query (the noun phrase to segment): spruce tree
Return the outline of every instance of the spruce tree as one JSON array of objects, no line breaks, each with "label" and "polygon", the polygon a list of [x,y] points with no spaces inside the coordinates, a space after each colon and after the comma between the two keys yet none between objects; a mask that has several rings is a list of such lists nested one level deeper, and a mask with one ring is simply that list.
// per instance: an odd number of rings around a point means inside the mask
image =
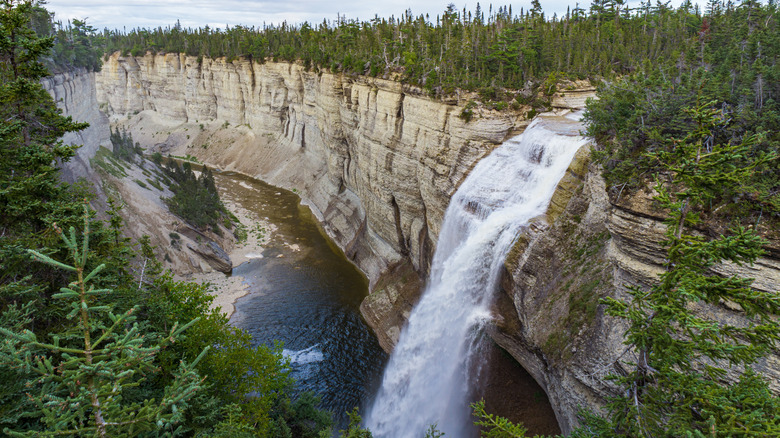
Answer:
[{"label": "spruce tree", "polygon": [[50,96],[41,85],[39,81],[49,73],[40,61],[52,49],[53,37],[39,37],[29,26],[34,9],[32,1],[1,0],[0,19],[0,131],[0,175],[4,176],[0,184],[0,235],[16,234],[30,230],[41,231],[55,221],[59,221],[68,216],[78,216],[78,203],[67,203],[66,185],[59,183],[57,161],[64,161],[73,156],[76,147],[63,145],[58,139],[67,132],[76,131],[87,127],[86,123],[74,123],[70,117],[63,117]]},{"label": "spruce tree", "polygon": [[[75,148],[58,142],[63,133],[86,126],[62,116],[39,81],[48,73],[39,60],[48,58],[52,41],[47,25],[37,26],[39,35],[30,29],[30,23],[49,23],[49,15],[32,1],[0,0],[0,329],[0,435],[152,436],[212,434],[229,429],[262,435],[269,430],[275,404],[287,400],[291,385],[280,348],[252,347],[250,335],[229,325],[219,310],[209,308],[213,299],[205,286],[171,281],[170,276],[156,277],[155,260],[150,260],[141,278],[132,278],[128,241],[120,235],[119,204],[109,201],[110,225],[93,219],[77,237],[72,231],[60,238],[55,228],[67,229],[88,219],[82,213],[86,193],[59,181],[57,165],[73,154]],[[201,187],[218,204],[213,177],[196,180],[190,170],[192,187]],[[191,321],[201,317],[182,335],[177,321]],[[32,261],[26,248],[35,248],[39,262]],[[150,257],[149,247],[144,245],[138,257]],[[292,408],[295,417],[319,428]],[[65,67],[78,65],[79,57],[74,57]],[[133,140],[123,139],[129,152]],[[219,345],[203,355],[204,348]],[[210,379],[202,384],[199,374]],[[229,430],[220,436],[234,436]]]},{"label": "spruce tree", "polygon": [[[48,73],[41,62],[48,54],[53,42],[48,33],[49,16],[31,1],[1,0],[0,5],[0,327],[16,332],[28,328],[44,331],[56,326],[63,315],[50,298],[56,284],[61,284],[63,274],[49,266],[31,263],[24,248],[37,247],[48,253],[62,249],[56,236],[47,231],[54,222],[66,226],[77,222],[84,194],[60,182],[57,165],[74,154],[75,147],[62,145],[58,140],[64,133],[87,127],[62,116],[40,82]],[[34,407],[25,395],[27,391],[25,384],[34,377],[29,370],[11,368],[10,362],[0,361],[0,429],[10,425],[31,426]],[[30,27],[35,23],[44,35],[39,35]],[[4,350],[11,345],[9,340],[0,346]]]},{"label": "spruce tree", "polygon": [[[735,224],[728,235],[708,239],[694,228],[701,223],[700,212],[729,187],[738,187],[746,181],[755,167],[774,157],[756,156],[746,162],[745,155],[756,138],[749,135],[736,145],[717,138],[716,128],[725,123],[725,115],[710,101],[686,110],[697,125],[684,139],[672,139],[673,147],[648,154],[664,169],[655,186],[658,195],[654,198],[668,214],[665,246],[667,257],[658,284],[647,290],[636,287],[629,289],[629,300],[606,298],[607,314],[628,320],[626,342],[635,353],[635,360],[628,363],[627,375],[615,377],[623,393],[608,405],[608,420],[589,419],[589,429],[598,431],[595,435],[643,437],[658,436],[780,436],[780,402],[766,389],[766,382],[750,369],[750,365],[774,348],[780,336],[777,316],[780,312],[780,298],[776,292],[765,292],[750,288],[752,279],[716,275],[711,268],[718,263],[751,264],[762,254],[763,241],[754,231]],[[737,382],[724,382],[728,369],[740,376]],[[739,309],[737,318],[726,306]],[[592,434],[580,431],[584,437]]]},{"label": "spruce tree", "polygon": [[146,431],[173,432],[176,423],[181,421],[188,401],[200,387],[201,380],[194,367],[205,354],[206,350],[190,363],[181,362],[178,371],[160,399],[136,399],[131,392],[156,370],[154,359],[160,350],[177,339],[195,320],[182,326],[174,325],[166,335],[150,346],[134,320],[138,307],[116,314],[110,302],[111,289],[96,289],[92,284],[106,265],[102,264],[90,270],[86,270],[89,252],[89,214],[85,206],[84,227],[80,240],[72,226],[67,234],[54,225],[70,254],[70,264],[63,263],[37,251],[28,251],[36,260],[69,272],[76,278],[53,297],[65,303],[69,311],[66,317],[69,324],[60,331],[42,337],[29,330],[16,331],[0,327],[0,334],[7,339],[0,351],[0,361],[38,377],[26,384],[27,393],[38,408],[46,431],[3,430],[10,436],[47,436],[75,434],[101,437],[114,436],[135,436]]}]

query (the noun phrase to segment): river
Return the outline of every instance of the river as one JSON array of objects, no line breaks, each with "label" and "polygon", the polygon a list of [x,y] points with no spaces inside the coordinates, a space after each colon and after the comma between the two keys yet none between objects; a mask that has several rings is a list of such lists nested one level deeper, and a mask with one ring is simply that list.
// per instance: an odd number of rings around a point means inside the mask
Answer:
[{"label": "river", "polygon": [[[250,232],[268,233],[271,239],[261,252],[244,262],[236,260],[232,275],[243,277],[249,287],[248,294],[237,301],[230,323],[251,333],[254,342],[272,345],[274,341],[282,341],[285,356],[290,359],[293,377],[296,381],[296,392],[311,391],[322,397],[320,407],[334,412],[337,425],[343,427],[346,419],[345,412],[356,406],[363,408],[375,391],[387,357],[379,345],[374,334],[361,317],[358,306],[369,291],[367,279],[326,236],[308,207],[302,205],[296,194],[234,172],[215,172],[215,179],[223,200],[241,207],[254,215],[257,222],[245,224]],[[257,225],[261,222],[271,224],[273,230]]]},{"label": "river", "polygon": [[[346,427],[346,412],[358,405],[364,416],[378,391],[388,358],[379,345],[374,334],[361,317],[358,307],[368,292],[368,280],[327,237],[308,207],[302,205],[296,194],[235,172],[214,172],[217,186],[224,201],[248,211],[254,221],[245,224],[250,232],[264,233],[271,238],[263,249],[247,261],[236,260],[232,275],[242,277],[249,288],[247,295],[237,300],[230,323],[251,333],[254,343],[272,344],[277,340],[283,343],[284,353],[291,361],[292,375],[297,382],[296,393],[311,391],[321,397],[320,407],[334,412],[337,430]],[[495,345],[483,350],[485,379],[471,401],[484,398],[489,411],[524,423],[531,433],[559,434],[552,409],[543,391],[528,373]]]}]

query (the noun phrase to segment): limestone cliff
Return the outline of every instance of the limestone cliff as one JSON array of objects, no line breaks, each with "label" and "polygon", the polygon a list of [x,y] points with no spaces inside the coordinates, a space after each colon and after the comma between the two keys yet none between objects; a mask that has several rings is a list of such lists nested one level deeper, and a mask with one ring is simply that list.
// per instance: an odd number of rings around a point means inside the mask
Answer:
[{"label": "limestone cliff", "polygon": [[[420,90],[387,80],[304,70],[302,66],[285,63],[213,60],[171,54],[124,57],[113,54],[97,77],[98,97],[115,122],[130,129],[135,138],[159,151],[193,156],[224,169],[236,170],[297,191],[321,220],[325,229],[369,278],[372,292],[361,308],[386,351],[392,349],[408,314],[420,293],[449,198],[477,161],[508,137],[521,131],[526,123],[520,116],[484,110],[469,123],[458,117],[465,102],[437,102],[426,97]],[[598,299],[607,294],[621,294],[627,285],[647,286],[654,280],[663,258],[661,214],[651,211],[647,197],[635,197],[618,204],[610,203],[597,168],[588,165],[588,149],[581,150],[557,190],[546,216],[533,223],[508,255],[502,291],[495,304],[495,322],[489,334],[534,376],[548,395],[564,433],[577,424],[576,413],[579,407],[598,408],[613,390],[603,377],[621,369],[620,360],[631,358],[621,340],[625,327],[618,321],[604,316]],[[752,268],[738,268],[756,280],[755,286],[769,291],[780,283],[780,251],[773,250]],[[556,109],[580,108],[594,90],[581,88],[557,93],[551,102]],[[776,382],[780,365],[774,355],[758,366]],[[725,306],[706,310],[730,319],[737,316]],[[734,266],[719,266],[721,272],[736,270]]]},{"label": "limestone cliff", "polygon": [[65,115],[72,116],[74,121],[89,123],[89,127],[82,131],[66,134],[62,139],[65,144],[83,145],[77,150],[77,155],[62,166],[62,174],[65,181],[73,182],[80,177],[90,178],[93,174],[89,161],[96,153],[100,146],[111,148],[109,125],[109,120],[99,109],[95,84],[95,72],[88,72],[84,69],[76,69],[44,78],[41,82]]},{"label": "limestone cliff", "polygon": [[202,59],[175,54],[122,57],[116,54],[108,57],[97,79],[99,100],[117,122],[131,129],[133,137],[162,151],[196,156],[204,162],[248,174],[283,187],[296,190],[321,220],[325,229],[367,275],[373,288],[388,269],[408,262],[415,273],[426,273],[449,197],[475,163],[505,138],[525,125],[523,118],[486,110],[477,120],[467,123],[459,117],[462,107],[430,100],[420,90],[387,80],[308,71],[298,64],[268,62],[263,64],[246,60]]},{"label": "limestone cliff", "polygon": [[[565,434],[578,424],[577,411],[583,407],[598,409],[615,390],[605,379],[606,375],[624,372],[622,362],[630,362],[635,358],[623,343],[624,322],[604,315],[599,299],[608,295],[623,297],[628,286],[646,287],[655,282],[662,269],[664,253],[661,243],[664,239],[663,213],[653,209],[650,195],[641,192],[616,203],[610,202],[598,169],[594,167],[588,169],[585,153],[581,151],[558,188],[545,220],[540,220],[520,238],[507,259],[502,291],[495,304],[496,321],[490,332],[491,336],[525,368],[545,390],[555,411],[561,429]],[[727,275],[735,274],[756,279],[752,285],[761,290],[777,292],[780,281],[780,242],[770,241],[767,254],[750,267],[727,265],[715,266],[714,271]],[[756,364],[755,368],[766,375],[773,391],[780,392],[780,357],[772,355]],[[740,312],[725,303],[719,306],[698,307],[694,310],[733,323],[739,320]],[[732,372],[727,378],[735,378],[737,369]]]},{"label": "limestone cliff", "polygon": [[[233,244],[229,233],[225,233],[226,237],[217,236],[212,233],[203,234],[184,223],[169,211],[161,197],[169,197],[173,194],[158,183],[159,189],[152,184],[147,185],[141,180],[157,179],[149,172],[156,172],[156,165],[139,157],[134,161],[117,160],[105,153],[101,153],[100,148],[111,149],[109,118],[101,111],[98,103],[95,73],[80,69],[74,69],[44,78],[41,82],[64,115],[72,117],[74,121],[88,123],[89,127],[81,131],[66,134],[61,140],[66,144],[80,145],[75,156],[61,166],[61,175],[65,181],[72,182],[84,177],[91,185],[96,196],[92,206],[100,213],[106,210],[106,201],[109,195],[125,207],[119,212],[127,225],[123,232],[137,242],[144,235],[150,236],[150,243],[157,248],[158,258],[167,260],[168,267],[179,273],[207,272],[213,269],[230,272],[232,265],[223,248],[229,249]],[[171,234],[181,236],[178,242],[172,242]],[[177,243],[178,247],[176,251],[171,250],[172,243]],[[105,166],[110,166],[113,172],[104,172]],[[93,168],[93,164],[98,164],[98,168]]]}]

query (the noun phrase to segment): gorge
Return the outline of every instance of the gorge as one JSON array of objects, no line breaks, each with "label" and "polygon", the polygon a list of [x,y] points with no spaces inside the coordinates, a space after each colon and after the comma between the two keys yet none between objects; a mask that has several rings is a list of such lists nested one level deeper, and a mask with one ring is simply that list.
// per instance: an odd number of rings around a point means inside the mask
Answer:
[{"label": "gorge", "polygon": [[[86,110],[83,120],[105,128],[106,122],[96,110],[95,101],[117,126],[127,127],[136,139],[160,152],[194,156],[221,169],[239,171],[298,192],[345,254],[368,276],[371,293],[361,307],[385,350],[392,350],[429,273],[451,197],[480,159],[528,125],[521,112],[483,111],[469,123],[458,117],[467,98],[445,103],[428,98],[423,91],[395,81],[342,74],[307,72],[301,65],[269,62],[261,64],[244,60],[204,59],[173,54],[124,57],[114,54],[107,58],[101,72],[55,77],[48,86],[68,112]],[[510,249],[500,273],[501,294],[489,310],[492,317],[485,331],[532,375],[549,396],[564,434],[578,424],[577,409],[582,406],[598,408],[613,390],[602,378],[619,367],[624,327],[604,315],[598,304],[599,297],[620,292],[628,285],[649,285],[659,271],[663,257],[660,245],[663,235],[661,218],[650,206],[649,197],[641,195],[611,203],[597,169],[589,166],[587,146],[576,154],[544,213],[531,219],[526,231]],[[770,291],[780,283],[780,245],[775,241],[754,267],[719,266],[720,272],[742,272],[757,279],[753,286]],[[580,108],[593,89],[580,83],[579,88],[553,95],[552,106],[560,111]],[[776,392],[780,370],[777,356],[770,356],[756,367],[768,375]],[[92,140],[79,140],[92,145],[79,150],[84,163],[96,149]],[[75,91],[79,82],[87,92]]]},{"label": "gorge", "polygon": [[235,310],[230,317],[230,323],[250,334],[255,345],[272,345],[282,342],[284,358],[289,359],[296,395],[311,392],[321,399],[318,406],[331,412],[338,427],[343,430],[348,424],[346,413],[370,398],[386,358],[375,337],[360,316],[359,306],[367,291],[367,280],[323,234],[315,218],[295,194],[234,172],[224,171],[214,175],[222,200],[233,208],[240,206],[248,234],[264,234],[262,245],[247,245],[248,254],[244,257],[230,255],[235,265],[229,278],[239,278],[245,287],[244,296],[235,301]]}]

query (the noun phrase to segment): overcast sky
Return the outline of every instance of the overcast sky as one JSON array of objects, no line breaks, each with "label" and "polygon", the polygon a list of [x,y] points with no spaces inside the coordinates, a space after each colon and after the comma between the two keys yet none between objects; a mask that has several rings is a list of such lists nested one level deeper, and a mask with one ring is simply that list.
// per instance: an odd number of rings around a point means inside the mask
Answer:
[{"label": "overcast sky", "polygon": [[[87,19],[88,23],[100,30],[104,28],[115,29],[142,27],[150,28],[171,25],[179,19],[184,27],[202,27],[206,25],[223,28],[226,24],[231,25],[262,26],[263,22],[278,24],[285,20],[289,23],[311,22],[318,23],[325,19],[335,21],[338,14],[363,20],[372,19],[376,14],[381,17],[400,16],[409,7],[415,16],[428,12],[433,22],[449,3],[454,3],[460,11],[464,6],[472,12],[478,1],[434,0],[343,0],[336,1],[314,0],[48,0],[47,8],[56,13],[57,19],[64,21],[71,18]],[[540,0],[546,14],[565,13],[568,5],[574,6],[575,0]],[[493,3],[495,7],[511,4],[514,13],[530,6],[531,0],[517,2]],[[487,14],[490,1],[481,1],[481,6]],[[582,7],[587,8],[591,0],[580,0]]]}]

